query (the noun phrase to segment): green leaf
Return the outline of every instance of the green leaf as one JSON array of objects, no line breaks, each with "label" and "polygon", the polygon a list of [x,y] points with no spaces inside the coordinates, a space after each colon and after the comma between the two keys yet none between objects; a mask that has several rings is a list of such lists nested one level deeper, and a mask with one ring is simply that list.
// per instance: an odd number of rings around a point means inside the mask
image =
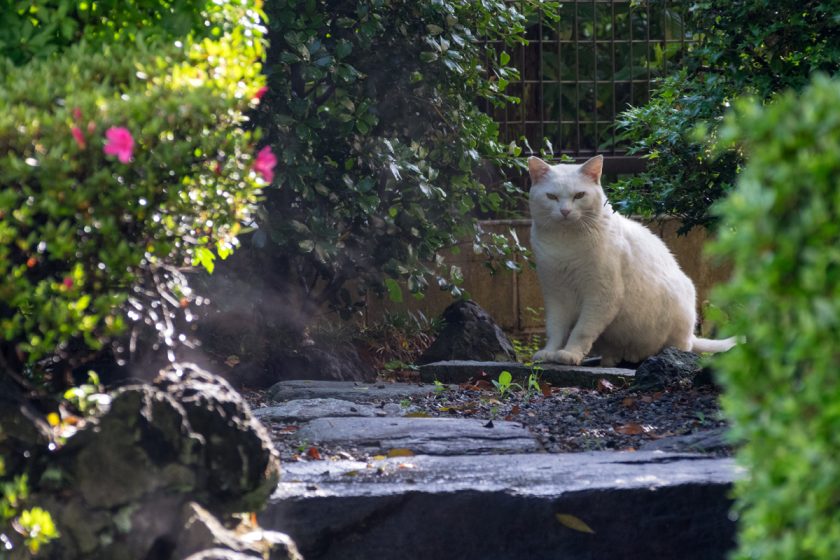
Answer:
[{"label": "green leaf", "polygon": [[399,303],[403,303],[403,294],[402,289],[399,283],[395,280],[391,278],[386,278],[384,282],[387,290],[389,298],[392,302]]},{"label": "green leaf", "polygon": [[195,266],[199,264],[204,267],[207,272],[211,274],[213,273],[215,266],[215,256],[212,251],[204,247],[199,247],[195,249],[195,255],[191,264]]},{"label": "green leaf", "polygon": [[579,518],[573,515],[569,514],[557,513],[555,516],[559,523],[566,527],[579,532],[595,534],[595,531],[587,524]]}]

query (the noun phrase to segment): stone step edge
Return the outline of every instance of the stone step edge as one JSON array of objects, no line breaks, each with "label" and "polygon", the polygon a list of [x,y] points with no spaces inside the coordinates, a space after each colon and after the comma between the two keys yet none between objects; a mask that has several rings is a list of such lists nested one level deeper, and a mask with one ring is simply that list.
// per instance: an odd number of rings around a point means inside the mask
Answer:
[{"label": "stone step edge", "polygon": [[451,360],[419,365],[420,379],[425,382],[462,383],[472,380],[485,379],[489,381],[497,379],[501,372],[508,371],[516,383],[526,382],[531,374],[537,374],[541,381],[547,382],[556,387],[597,388],[598,380],[603,379],[619,387],[631,384],[636,373],[632,369],[609,367],[574,366],[546,363],[529,366],[518,362],[490,362],[459,360]]}]

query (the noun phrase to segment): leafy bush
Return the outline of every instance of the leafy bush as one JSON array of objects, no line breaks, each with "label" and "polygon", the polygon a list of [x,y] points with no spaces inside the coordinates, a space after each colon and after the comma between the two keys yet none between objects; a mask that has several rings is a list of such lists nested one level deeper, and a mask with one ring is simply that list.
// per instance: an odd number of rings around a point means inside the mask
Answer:
[{"label": "leafy bush", "polygon": [[757,101],[737,103],[737,110],[727,117],[721,131],[721,145],[728,150],[733,142],[745,153],[747,163],[732,194],[720,206],[722,221],[714,251],[734,261],[732,282],[718,291],[722,305],[731,311],[731,330],[746,337],[747,342],[716,359],[725,389],[723,404],[737,438],[745,443],[737,455],[749,472],[736,486],[741,523],[739,558],[800,559],[835,557],[840,546],[840,463],[836,460],[840,442],[840,355],[835,348],[840,335],[840,158],[840,81],[819,77],[798,96],[789,91],[764,108]]},{"label": "leafy bush", "polygon": [[102,0],[87,2],[77,2],[70,0],[41,0],[26,2],[11,0],[0,0],[0,9],[4,24],[0,29],[0,57],[5,57],[20,65],[33,59],[47,57],[83,40],[91,44],[129,44],[140,41],[181,39],[189,35],[196,37],[219,37],[227,27],[239,22],[223,15],[229,9],[224,2],[196,2],[185,0],[162,1],[158,0],[135,0],[128,2],[117,0]]},{"label": "leafy bush", "polygon": [[[224,257],[234,248],[242,222],[250,219],[263,177],[270,176],[269,153],[256,157],[255,135],[242,129],[264,83],[260,63],[263,53],[258,11],[246,4],[208,4],[208,11],[199,3],[189,3],[213,31],[214,39],[186,36],[176,42],[136,36],[97,45],[84,40],[50,56],[15,67],[11,59],[0,59],[0,297],[0,371],[16,375],[28,367],[33,376],[58,363],[75,368],[127,326],[126,320],[154,326],[166,344],[177,342],[173,313],[182,310],[188,315],[193,297],[180,268],[200,263],[211,270],[215,254]],[[114,2],[114,15],[136,4]],[[83,36],[106,36],[102,30],[84,30]],[[41,3],[60,10],[67,2]],[[110,25],[106,19],[96,21],[108,30]]]},{"label": "leafy bush", "polygon": [[[519,150],[497,142],[498,126],[476,106],[479,99],[501,104],[512,100],[503,91],[516,74],[504,49],[523,40],[525,17],[513,4],[502,0],[418,2],[407,0],[330,0],[318,3],[302,0],[269,3],[271,49],[267,63],[269,86],[259,121],[274,148],[283,171],[281,188],[266,191],[266,209],[253,242],[259,246],[274,243],[275,264],[294,300],[310,311],[327,302],[347,316],[354,310],[360,296],[345,287],[351,278],[361,294],[371,289],[401,300],[403,282],[415,293],[432,284],[459,294],[460,271],[443,269],[439,251],[467,237],[476,239],[476,249],[516,267],[509,255],[517,243],[503,237],[484,239],[473,216],[475,212],[499,210],[514,187],[490,190],[476,178],[482,165],[507,166]],[[516,3],[531,11],[539,2]]]},{"label": "leafy bush", "polygon": [[[686,69],[662,81],[648,105],[630,109],[618,119],[625,138],[635,142],[631,152],[648,154],[647,171],[613,186],[626,211],[647,214],[665,213],[683,217],[686,227],[711,222],[710,206],[732,189],[741,159],[735,151],[716,151],[711,149],[719,122],[731,99],[747,93],[765,101],[786,88],[800,89],[816,70],[833,74],[840,68],[840,44],[836,41],[840,28],[840,20],[835,15],[840,9],[838,0],[794,1],[757,0],[735,3],[723,0],[708,0],[692,4],[688,25],[701,39],[688,56]],[[701,124],[701,135],[693,132]]]}]

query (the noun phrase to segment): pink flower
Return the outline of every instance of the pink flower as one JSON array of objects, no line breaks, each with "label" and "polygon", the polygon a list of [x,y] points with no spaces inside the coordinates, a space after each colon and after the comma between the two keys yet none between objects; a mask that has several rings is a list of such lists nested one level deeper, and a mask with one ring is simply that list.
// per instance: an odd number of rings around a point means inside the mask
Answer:
[{"label": "pink flower", "polygon": [[72,110],[72,114],[75,121],[79,122],[82,118],[82,113],[80,108],[75,106]]},{"label": "pink flower", "polygon": [[268,90],[268,86],[263,86],[254,94],[253,99],[258,100],[260,100],[265,94]]},{"label": "pink flower", "polygon": [[264,146],[258,153],[253,166],[253,169],[264,178],[266,182],[271,183],[274,177],[274,172],[273,170],[277,163],[277,159],[269,146]]},{"label": "pink flower", "polygon": [[66,289],[72,289],[74,282],[72,278],[70,277],[65,277],[63,280],[63,284]]},{"label": "pink flower", "polygon": [[134,146],[134,140],[129,130],[123,127],[111,127],[105,133],[107,141],[104,147],[104,153],[110,155],[116,155],[121,163],[127,163],[131,160]]},{"label": "pink flower", "polygon": [[71,128],[71,132],[77,144],[80,149],[86,149],[86,144],[85,139],[82,131],[78,126],[74,126]]}]

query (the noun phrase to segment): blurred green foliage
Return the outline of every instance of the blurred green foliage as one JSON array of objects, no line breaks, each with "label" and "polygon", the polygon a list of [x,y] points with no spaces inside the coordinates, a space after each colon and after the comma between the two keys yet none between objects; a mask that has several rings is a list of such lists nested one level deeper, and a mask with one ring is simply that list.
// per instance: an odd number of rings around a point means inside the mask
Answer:
[{"label": "blurred green foliage", "polygon": [[[194,298],[180,269],[199,263],[209,268],[217,255],[224,257],[233,249],[243,222],[250,221],[262,180],[253,168],[257,136],[243,128],[264,82],[261,63],[264,52],[258,9],[251,3],[92,2],[87,9],[118,16],[131,11],[145,35],[129,33],[129,19],[116,27],[104,16],[80,22],[75,44],[32,52],[23,37],[3,43],[4,54],[33,54],[30,61],[0,59],[0,294],[0,368],[13,373],[27,369],[33,378],[58,362],[76,368],[131,322],[150,325],[168,346],[178,340],[173,315],[188,308]],[[154,14],[178,5],[181,14],[190,5],[199,34],[188,33],[175,41],[144,26]],[[66,2],[6,3],[2,16],[13,17],[25,5],[37,6],[38,30],[66,7]],[[106,135],[112,128],[127,131],[134,143],[129,162],[105,153]]]},{"label": "blurred green foliage", "polygon": [[[8,551],[12,549],[15,541],[20,540],[29,552],[34,555],[44,546],[60,536],[51,517],[48,512],[39,507],[25,508],[30,492],[26,474],[8,477],[5,469],[5,465],[2,455],[0,455],[0,558],[4,558]],[[6,530],[14,521],[15,533]]]},{"label": "blurred green foliage", "polygon": [[3,17],[3,24],[0,28],[0,55],[19,65],[36,58],[45,58],[83,40],[92,45],[148,43],[158,40],[169,41],[191,36],[196,40],[206,37],[218,38],[236,26],[248,24],[247,20],[240,22],[228,16],[246,4],[227,6],[228,2],[198,2],[190,0],[91,0],[87,1],[67,0],[42,0],[34,1],[0,0],[0,11]]},{"label": "blurred green foliage", "polygon": [[686,58],[686,68],[663,80],[648,104],[627,110],[618,120],[623,130],[622,141],[633,141],[632,153],[643,153],[648,160],[647,171],[613,184],[614,197],[624,211],[648,215],[667,214],[681,216],[686,227],[712,222],[711,205],[732,189],[742,159],[736,151],[711,149],[717,137],[719,123],[731,100],[741,95],[749,94],[764,102],[786,88],[801,89],[814,72],[836,73],[840,67],[840,0],[753,0],[735,3],[724,0],[695,1],[689,11],[688,28],[700,38]]},{"label": "blurred green foliage", "polygon": [[840,95],[840,81],[819,76],[799,96],[789,90],[764,107],[758,100],[738,102],[720,128],[719,150],[738,149],[747,161],[733,193],[718,206],[721,223],[713,252],[733,261],[733,281],[717,290],[717,301],[730,312],[730,334],[744,335],[747,341],[715,359],[725,391],[722,402],[736,440],[743,442],[737,456],[748,472],[736,485],[740,520],[740,547],[735,557],[794,560],[835,558],[840,547],[840,463],[837,458],[840,447],[840,357],[836,345],[840,337]]},{"label": "blurred green foliage", "polygon": [[503,267],[516,268],[511,255],[519,243],[502,235],[492,238],[482,234],[475,219],[477,213],[499,211],[517,190],[507,182],[501,189],[490,190],[477,178],[481,169],[509,169],[521,149],[498,142],[498,125],[476,105],[481,99],[498,105],[516,101],[504,91],[517,74],[506,50],[523,41],[525,13],[534,12],[539,2],[445,0],[429,2],[370,0],[285,0],[267,4],[271,47],[266,67],[269,87],[257,119],[278,156],[283,178],[266,195],[267,200],[254,241],[257,246],[274,245],[275,266],[304,308],[311,310],[327,303],[348,318],[369,290],[400,300],[406,287],[414,294],[432,286],[459,294],[460,270],[443,266],[442,252],[464,239],[475,239],[474,247]]}]

